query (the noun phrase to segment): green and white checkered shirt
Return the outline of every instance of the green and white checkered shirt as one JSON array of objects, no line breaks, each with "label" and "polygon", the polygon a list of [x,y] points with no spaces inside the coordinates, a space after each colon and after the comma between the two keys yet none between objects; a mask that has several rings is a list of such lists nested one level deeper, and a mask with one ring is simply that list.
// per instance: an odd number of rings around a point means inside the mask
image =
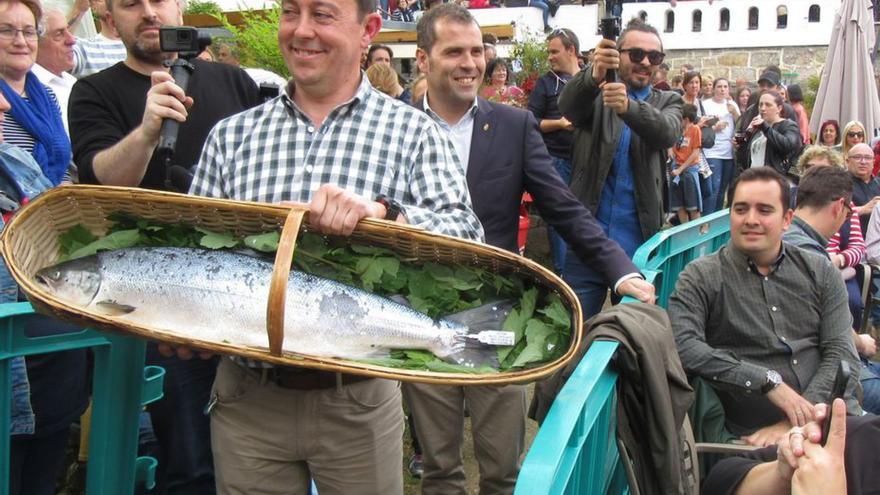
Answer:
[{"label": "green and white checkered shirt", "polygon": [[190,193],[203,196],[272,203],[283,201],[309,202],[313,193],[324,184],[333,184],[370,199],[384,194],[400,202],[409,223],[431,231],[479,241],[483,240],[482,226],[472,209],[464,172],[447,137],[427,115],[382,94],[371,87],[365,76],[354,97],[333,109],[318,129],[285,93],[262,105],[220,121],[210,133],[197,166]]}]

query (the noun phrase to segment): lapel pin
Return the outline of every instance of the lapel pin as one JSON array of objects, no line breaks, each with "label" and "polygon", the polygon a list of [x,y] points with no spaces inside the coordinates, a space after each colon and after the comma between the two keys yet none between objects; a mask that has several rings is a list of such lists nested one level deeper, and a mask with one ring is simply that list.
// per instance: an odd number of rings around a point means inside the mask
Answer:
[{"label": "lapel pin", "polygon": [[487,123],[486,122],[483,126],[483,131],[488,131],[489,129],[489,124]]}]

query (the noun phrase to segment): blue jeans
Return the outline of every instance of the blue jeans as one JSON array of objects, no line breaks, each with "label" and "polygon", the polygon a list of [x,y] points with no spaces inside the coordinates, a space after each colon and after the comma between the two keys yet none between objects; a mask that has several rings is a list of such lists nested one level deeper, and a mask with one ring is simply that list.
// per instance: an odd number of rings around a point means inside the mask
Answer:
[{"label": "blue jeans", "polygon": [[528,5],[534,7],[538,8],[542,10],[542,15],[544,27],[545,29],[549,27],[548,21],[549,19],[549,6],[546,0],[529,0]]},{"label": "blue jeans", "polygon": [[[548,225],[547,231],[554,268],[557,274],[562,274],[565,264],[567,245],[557,231]],[[572,164],[570,160],[554,157],[553,162],[555,168],[566,185],[570,184]]]},{"label": "blue jeans", "polygon": [[863,358],[861,362],[862,367],[874,376],[867,378],[862,378],[861,383],[863,390],[863,402],[862,406],[865,411],[875,414],[880,414],[880,364]]},{"label": "blue jeans", "polygon": [[702,179],[701,186],[706,183],[706,188],[702,190],[703,196],[703,215],[707,215],[713,213],[718,210],[717,204],[719,195],[724,196],[721,187],[723,171],[723,160],[719,159],[706,159],[713,174],[707,179]]},{"label": "blue jeans", "polygon": [[215,494],[215,487],[209,417],[204,414],[204,409],[209,400],[219,358],[182,360],[176,357],[165,357],[158,353],[156,343],[147,343],[146,364],[162,366],[166,372],[164,380],[164,397],[147,406],[159,449],[156,493],[194,495]]},{"label": "blue jeans", "polygon": [[725,197],[728,189],[733,179],[735,171],[735,161],[732,158],[728,159],[707,159],[713,172],[713,178],[717,176],[718,180],[715,184],[719,185],[715,190],[716,205],[714,211],[718,211],[724,208]]},{"label": "blue jeans", "polygon": [[576,294],[582,307],[584,321],[600,312],[607,295],[609,287],[601,274],[585,264],[575,255],[570,247],[566,253],[563,275],[564,281],[569,284]]}]

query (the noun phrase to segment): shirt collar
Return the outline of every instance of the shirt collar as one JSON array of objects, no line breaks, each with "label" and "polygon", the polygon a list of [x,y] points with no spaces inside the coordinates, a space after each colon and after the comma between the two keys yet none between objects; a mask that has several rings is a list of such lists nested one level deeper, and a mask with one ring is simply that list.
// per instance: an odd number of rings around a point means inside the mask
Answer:
[{"label": "shirt collar", "polygon": [[478,109],[478,100],[475,96],[473,103],[469,109],[461,118],[457,123],[448,123],[430,108],[428,101],[428,95],[426,90],[423,100],[423,106],[427,114],[434,120],[438,122],[443,123],[451,127],[453,127],[466,119],[467,116],[473,117]]},{"label": "shirt collar", "polygon": [[[355,94],[348,100],[339,104],[328,114],[328,118],[333,115],[345,113],[354,109],[359,103],[367,101],[376,90],[371,86],[363,71],[361,71],[361,80]],[[295,91],[295,82],[293,77],[288,82],[286,90],[282,92],[281,99],[286,108],[292,112],[298,113],[305,117],[305,113],[297,106],[292,97]]]},{"label": "shirt collar", "polygon": [[650,85],[640,89],[636,89],[630,88],[628,90],[629,94],[637,100],[645,101],[651,93],[652,89],[652,85],[648,84]]},{"label": "shirt collar", "polygon": [[[753,273],[761,275],[755,263],[748,255],[741,251],[734,245],[732,240],[730,240],[727,245],[727,252],[730,259],[738,266],[744,266]],[[786,251],[785,244],[781,242],[780,251],[777,257],[771,265],[771,273],[776,271],[786,257]]]},{"label": "shirt collar", "polygon": [[795,215],[793,218],[793,223],[797,225],[806,235],[820,244],[824,249],[828,244],[828,240],[819,233],[810,225],[805,221]]},{"label": "shirt collar", "polygon": [[42,81],[50,81],[57,80],[60,82],[68,83],[75,82],[75,78],[66,72],[62,72],[61,76],[56,75],[41,65],[35,63],[32,67],[32,72]]}]

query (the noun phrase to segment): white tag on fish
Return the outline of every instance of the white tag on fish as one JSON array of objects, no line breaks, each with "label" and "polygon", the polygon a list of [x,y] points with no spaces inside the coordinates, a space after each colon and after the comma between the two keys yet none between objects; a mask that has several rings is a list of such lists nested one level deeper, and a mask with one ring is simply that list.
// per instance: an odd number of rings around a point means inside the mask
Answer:
[{"label": "white tag on fish", "polygon": [[487,331],[482,331],[475,334],[469,334],[464,337],[471,339],[475,339],[484,344],[496,346],[513,346],[515,343],[515,332],[505,331],[485,330]]}]

